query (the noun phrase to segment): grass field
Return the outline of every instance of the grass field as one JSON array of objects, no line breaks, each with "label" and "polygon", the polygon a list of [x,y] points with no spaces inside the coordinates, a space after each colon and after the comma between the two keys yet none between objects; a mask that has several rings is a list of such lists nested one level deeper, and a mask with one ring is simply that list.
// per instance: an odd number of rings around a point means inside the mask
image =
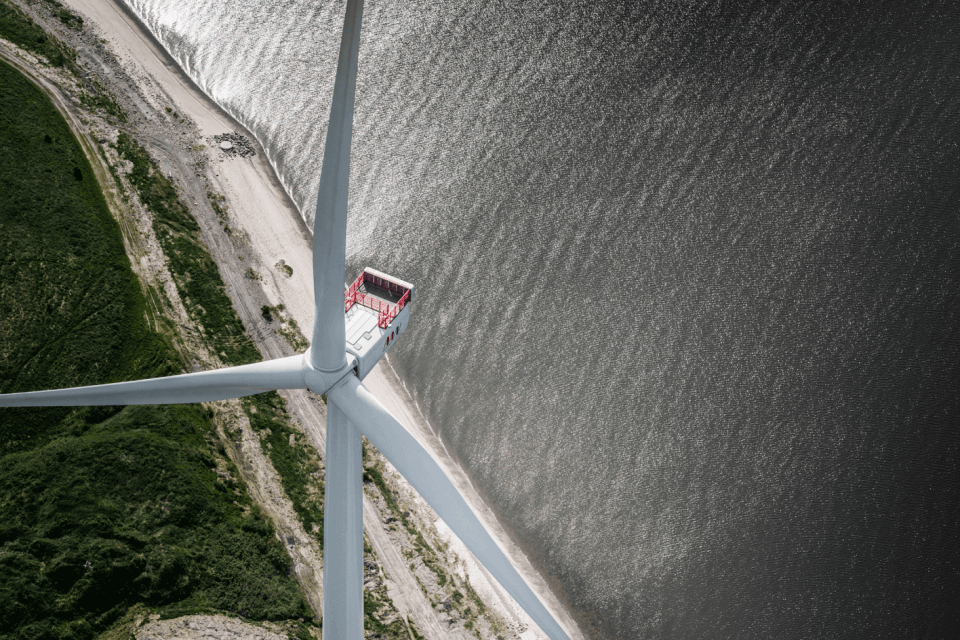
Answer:
[{"label": "grass field", "polygon": [[[226,611],[257,619],[293,619],[312,616],[298,584],[290,575],[290,561],[270,526],[251,502],[239,475],[221,448],[207,412],[197,404],[165,407],[0,409],[0,638],[93,638],[119,620],[130,607],[142,603],[168,617],[202,611]],[[147,326],[145,300],[123,249],[119,228],[110,215],[82,151],[63,120],[42,93],[10,67],[0,64],[0,350],[0,392],[8,392],[98,383],[179,372],[180,364],[171,346]]]},{"label": "grass field", "polygon": [[[42,93],[8,65],[0,66],[0,351],[0,393],[102,383],[146,375],[160,375],[180,369],[167,343],[148,329],[143,319],[147,308],[123,247],[119,227],[111,216],[89,164],[67,124]],[[8,452],[36,446],[59,433],[58,428],[72,408],[6,410],[0,417],[0,441]]]}]

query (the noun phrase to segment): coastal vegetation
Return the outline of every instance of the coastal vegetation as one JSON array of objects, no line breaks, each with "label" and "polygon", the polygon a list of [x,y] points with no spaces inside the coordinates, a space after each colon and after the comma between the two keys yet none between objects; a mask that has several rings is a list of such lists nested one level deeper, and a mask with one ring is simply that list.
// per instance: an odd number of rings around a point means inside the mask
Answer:
[{"label": "coastal vegetation", "polygon": [[[435,551],[426,541],[421,532],[412,520],[408,512],[402,509],[383,477],[382,464],[379,460],[365,465],[363,475],[364,482],[372,484],[378,489],[394,518],[399,521],[410,536],[415,552],[423,561],[425,566],[435,574],[438,586],[442,587],[448,582],[448,577]],[[364,441],[364,459],[373,459],[367,452],[368,443]],[[412,553],[407,557],[412,558]]]},{"label": "coastal vegetation", "polygon": [[[137,375],[164,375],[179,369],[166,342],[144,326],[145,303],[123,247],[119,227],[111,216],[89,163],[66,123],[41,92],[14,69],[0,64],[0,252],[0,342],[4,353],[0,363],[0,390],[5,393],[35,389],[92,384],[122,380]],[[5,410],[0,418],[0,437],[6,453],[32,448],[60,435],[60,426],[68,415],[82,410],[67,408]]]},{"label": "coastal vegetation", "polygon": [[212,191],[208,189],[206,192],[207,197],[221,224],[226,226],[228,219],[228,212],[229,208],[225,203],[225,197],[221,194]]},{"label": "coastal vegetation", "polygon": [[323,546],[323,508],[324,486],[322,470],[317,452],[302,433],[291,426],[283,398],[276,391],[244,398],[242,402],[251,426],[260,436],[262,447],[281,479],[281,483],[306,532],[314,536],[321,550]]},{"label": "coastal vegetation", "polygon": [[[363,479],[367,491],[382,498],[390,515],[386,522],[398,523],[406,535],[408,546],[403,551],[421,589],[433,607],[451,614],[455,612],[463,620],[464,628],[480,638],[479,628],[480,617],[484,617],[491,630],[499,636],[503,624],[494,616],[490,616],[487,607],[468,581],[445,570],[449,563],[446,544],[442,542],[428,543],[423,534],[423,527],[417,523],[412,512],[404,508],[399,501],[397,492],[391,488],[384,476],[384,460],[364,437],[363,444]],[[416,570],[418,560],[430,573],[421,573]],[[396,529],[395,524],[389,524],[390,529]]]},{"label": "coastal vegetation", "polygon": [[261,315],[269,324],[276,320],[278,324],[277,329],[277,333],[283,337],[294,351],[300,353],[304,353],[309,346],[309,342],[302,333],[296,320],[285,313],[285,307],[282,303],[275,306],[269,306],[265,305],[261,307]]},{"label": "coastal vegetation", "polygon": [[[373,637],[378,637],[387,640],[425,640],[414,625],[400,617],[387,593],[386,585],[381,582],[374,588],[365,587],[364,594],[364,629]],[[388,623],[383,622],[383,619],[393,619]]]},{"label": "coastal vegetation", "polygon": [[0,525],[0,634],[13,638],[52,635],[63,637],[90,637],[107,628],[135,603],[149,604],[166,617],[219,609],[258,619],[287,619],[311,616],[298,584],[287,575],[292,564],[270,526],[252,503],[230,462],[216,452],[209,417],[196,405],[171,407],[129,407],[98,423],[95,416],[74,424],[73,433],[33,450],[4,456],[0,478],[4,524]]},{"label": "coastal vegetation", "polygon": [[89,109],[99,110],[122,123],[126,123],[128,120],[125,110],[117,103],[109,93],[107,89],[100,84],[96,79],[90,79],[86,82],[92,93],[82,92],[79,97],[80,103]]},{"label": "coastal vegetation", "polygon": [[[234,465],[224,453],[210,419],[213,413],[196,404],[179,406],[12,409],[0,410],[0,623],[0,638],[91,638],[109,628],[134,605],[145,604],[165,618],[205,611],[223,611],[259,619],[300,619],[312,615],[301,590],[290,574],[291,562],[269,524],[252,502]],[[46,97],[14,69],[0,63],[0,343],[5,353],[0,363],[0,391],[5,393],[70,385],[92,384],[180,372],[180,361],[169,342],[148,327],[145,300],[125,254],[118,224],[113,220],[77,140]]]},{"label": "coastal vegetation", "polygon": [[[44,58],[54,67],[66,67],[75,71],[76,52],[74,50],[48,34],[18,8],[6,2],[0,2],[0,36],[22,48]],[[62,5],[57,4],[61,13],[74,18],[82,25],[82,20],[62,9]],[[66,24],[78,24],[70,19],[65,19],[61,16],[60,20]]]},{"label": "coastal vegetation", "polygon": [[291,266],[285,263],[285,261],[281,260],[275,266],[276,269],[288,277],[292,277],[293,273],[293,270]]},{"label": "coastal vegetation", "polygon": [[180,198],[172,181],[159,170],[145,149],[126,133],[119,133],[116,149],[120,157],[132,163],[126,177],[137,193],[142,203],[153,215],[153,229],[168,261],[168,266],[186,310],[201,331],[204,339],[226,364],[244,364],[261,361],[261,356],[251,341],[245,337],[242,323],[237,315],[227,294],[217,266],[202,241],[198,224]]}]

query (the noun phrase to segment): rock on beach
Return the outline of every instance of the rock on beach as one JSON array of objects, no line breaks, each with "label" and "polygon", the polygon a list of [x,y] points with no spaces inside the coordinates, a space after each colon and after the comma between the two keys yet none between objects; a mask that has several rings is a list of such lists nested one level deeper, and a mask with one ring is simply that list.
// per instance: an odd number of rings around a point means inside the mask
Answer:
[{"label": "rock on beach", "polygon": [[236,132],[221,134],[213,136],[213,140],[225,155],[231,157],[246,157],[255,156],[256,153],[250,140],[245,136]]}]

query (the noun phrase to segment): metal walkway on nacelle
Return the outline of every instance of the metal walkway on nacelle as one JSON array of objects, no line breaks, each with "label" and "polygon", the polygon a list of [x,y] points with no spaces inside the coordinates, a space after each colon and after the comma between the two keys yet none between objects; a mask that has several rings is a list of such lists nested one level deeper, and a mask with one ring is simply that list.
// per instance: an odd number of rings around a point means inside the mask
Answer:
[{"label": "metal walkway on nacelle", "polygon": [[346,343],[358,349],[364,348],[364,341],[376,341],[385,330],[378,327],[378,313],[372,309],[362,305],[354,304],[346,312]]},{"label": "metal walkway on nacelle", "polygon": [[415,287],[407,282],[366,267],[358,278],[348,287],[344,297],[346,350],[357,358],[357,375],[362,380],[392,345],[409,320],[409,307]]}]

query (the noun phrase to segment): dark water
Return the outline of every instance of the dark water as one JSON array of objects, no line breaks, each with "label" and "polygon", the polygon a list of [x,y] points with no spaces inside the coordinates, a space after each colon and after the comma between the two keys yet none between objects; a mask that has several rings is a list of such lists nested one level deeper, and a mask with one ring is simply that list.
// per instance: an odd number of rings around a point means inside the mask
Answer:
[{"label": "dark water", "polygon": [[[960,5],[949,2],[592,2],[367,3],[354,153],[348,274],[369,264],[417,284],[414,323],[391,357],[428,417],[582,626],[596,638],[946,638],[960,626],[960,470],[958,466],[960,319]],[[342,5],[259,3],[246,14],[221,0],[207,0],[221,30],[256,19],[261,26],[229,44],[180,28],[157,7],[138,9],[203,85],[259,134],[300,207],[311,214]],[[253,67],[270,69],[269,84],[248,76]],[[307,83],[311,61],[331,70]]]}]

